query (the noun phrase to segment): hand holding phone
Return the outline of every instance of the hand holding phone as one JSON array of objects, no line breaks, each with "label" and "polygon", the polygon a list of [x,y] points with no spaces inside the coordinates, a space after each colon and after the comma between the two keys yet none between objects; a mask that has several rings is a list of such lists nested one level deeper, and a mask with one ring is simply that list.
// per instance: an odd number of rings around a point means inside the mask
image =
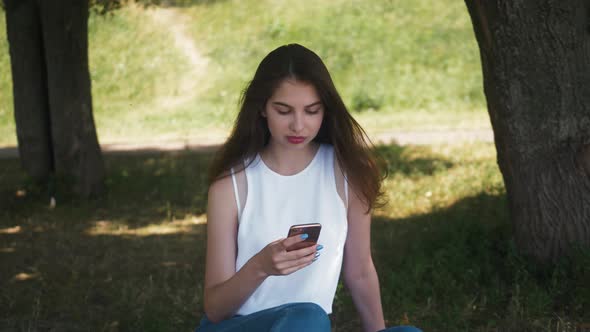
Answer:
[{"label": "hand holding phone", "polygon": [[[263,278],[272,275],[288,275],[313,263],[318,258],[319,254],[318,250],[322,248],[316,248],[315,245],[318,241],[321,225],[318,223],[304,224],[294,225],[290,228],[287,239],[280,239],[270,243],[262,249],[259,253],[252,257],[250,261]],[[303,233],[308,235],[305,240],[300,237]]]},{"label": "hand holding phone", "polygon": [[288,233],[288,237],[305,234],[309,235],[304,241],[292,245],[285,250],[287,251],[291,251],[312,246],[317,244],[319,237],[321,229],[321,224],[317,223],[310,223],[306,224],[299,224],[291,226]]}]

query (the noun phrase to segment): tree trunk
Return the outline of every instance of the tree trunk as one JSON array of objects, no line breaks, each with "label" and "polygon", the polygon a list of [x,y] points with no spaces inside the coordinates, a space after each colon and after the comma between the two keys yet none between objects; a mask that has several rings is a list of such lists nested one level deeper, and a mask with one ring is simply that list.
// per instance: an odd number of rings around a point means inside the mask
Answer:
[{"label": "tree trunk", "polygon": [[586,0],[466,0],[480,50],[486,98],[495,138],[498,164],[503,176],[517,245],[524,254],[530,255],[542,262],[554,261],[577,246],[590,247],[590,2]]},{"label": "tree trunk", "polygon": [[16,0],[6,2],[6,20],[12,71],[15,118],[20,159],[25,171],[35,179],[41,181],[46,180],[53,171],[53,156],[47,92],[46,73],[42,35],[38,8],[35,0],[24,0],[20,3]]},{"label": "tree trunk", "polygon": [[[104,166],[95,128],[92,112],[91,85],[88,64],[87,26],[88,16],[88,1],[84,0],[12,0],[7,2],[7,22],[13,72],[15,103],[15,113],[21,158],[26,170],[32,175],[47,176],[47,172],[54,170],[58,177],[73,178],[74,191],[84,196],[90,196],[101,193],[104,189]],[[43,166],[39,171],[35,166],[41,155],[50,167]],[[26,27],[27,35],[21,31]]]}]

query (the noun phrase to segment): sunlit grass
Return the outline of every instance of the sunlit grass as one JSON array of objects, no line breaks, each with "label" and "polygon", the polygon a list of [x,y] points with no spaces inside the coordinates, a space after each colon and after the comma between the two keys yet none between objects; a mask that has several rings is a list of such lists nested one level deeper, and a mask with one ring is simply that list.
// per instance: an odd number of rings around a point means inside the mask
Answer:
[{"label": "sunlit grass", "polygon": [[[296,4],[267,1],[250,2],[221,1],[209,6],[194,6],[188,13],[195,18],[192,31],[211,59],[211,70],[219,73],[211,78],[216,82],[204,98],[218,100],[221,91],[235,101],[243,86],[250,78],[261,58],[271,50],[282,44],[297,42],[312,48],[322,57],[332,72],[337,86],[351,110],[356,111],[361,122],[365,121],[364,111],[368,108],[378,109],[378,117],[386,119],[399,113],[410,119],[394,129],[419,125],[421,121],[411,121],[415,112],[431,115],[443,114],[448,117],[442,126],[452,127],[457,118],[453,114],[471,114],[478,119],[485,117],[478,52],[468,15],[462,2],[397,1],[385,2],[357,1],[301,1]],[[385,129],[396,120],[377,129]]]},{"label": "sunlit grass", "polygon": [[504,194],[504,187],[501,176],[495,163],[496,153],[489,144],[477,144],[447,145],[439,145],[434,149],[428,146],[405,148],[401,147],[397,149],[385,148],[379,150],[387,157],[390,163],[389,171],[390,175],[384,182],[389,203],[384,208],[377,211],[378,215],[389,218],[406,218],[414,215],[428,213],[434,210],[446,209],[455,204],[457,200],[476,194],[482,194],[495,196]]},{"label": "sunlit grass", "polygon": [[[483,95],[479,54],[468,15],[463,2],[449,0],[434,2],[425,0],[365,1],[314,1],[282,2],[267,1],[213,1],[192,6],[168,8],[154,7],[144,8],[132,3],[106,16],[91,15],[89,23],[89,53],[96,124],[100,142],[156,142],[166,140],[205,140],[214,133],[218,141],[225,137],[235,118],[239,96],[263,56],[279,45],[296,42],[312,48],[324,59],[344,100],[361,124],[372,134],[396,130],[441,130],[490,128]],[[2,16],[0,25],[0,145],[15,145],[16,141],[13,116],[9,60],[4,20]],[[185,53],[186,49],[196,50],[204,65],[198,68]],[[180,31],[191,45],[183,50],[175,36]],[[172,22],[155,20],[165,14],[170,16]]]},{"label": "sunlit grass", "polygon": [[38,278],[40,276],[36,273],[26,273],[22,272],[17,274],[13,277],[13,280],[18,281],[24,281]]},{"label": "sunlit grass", "polygon": [[13,226],[15,227],[11,227],[0,229],[0,234],[15,234],[21,232],[21,230],[22,230],[20,226]]},{"label": "sunlit grass", "polygon": [[136,6],[128,6],[110,15],[102,16],[92,15],[89,22],[89,41],[90,67],[93,84],[94,105],[97,128],[101,142],[120,141],[138,141],[150,138],[157,140],[159,135],[166,132],[175,133],[174,123],[181,121],[164,107],[166,98],[179,98],[182,91],[182,73],[190,71],[189,63],[174,46],[174,36],[152,19],[147,10]]},{"label": "sunlit grass", "polygon": [[16,135],[13,111],[13,100],[12,81],[8,43],[7,41],[5,16],[3,12],[0,12],[0,145],[7,144],[15,145],[16,141]]},{"label": "sunlit grass", "polygon": [[389,107],[385,107],[384,109],[379,111],[369,110],[354,115],[357,120],[367,132],[371,136],[376,137],[381,134],[396,131],[400,132],[409,131],[426,132],[447,131],[470,130],[491,130],[489,118],[485,109],[462,110],[433,112],[424,110],[403,110],[405,109],[394,110]]},{"label": "sunlit grass", "polygon": [[126,223],[116,223],[104,220],[94,222],[94,226],[87,231],[86,234],[91,235],[115,235],[142,236],[164,235],[169,234],[190,233],[192,229],[192,226],[206,223],[206,218],[204,214],[199,216],[185,217],[185,219],[159,222],[136,228],[130,228]]}]

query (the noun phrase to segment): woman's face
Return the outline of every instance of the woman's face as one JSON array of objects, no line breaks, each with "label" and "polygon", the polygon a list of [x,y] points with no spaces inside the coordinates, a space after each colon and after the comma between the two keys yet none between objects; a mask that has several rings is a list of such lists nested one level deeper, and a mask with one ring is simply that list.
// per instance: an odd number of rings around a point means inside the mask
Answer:
[{"label": "woman's face", "polygon": [[261,115],[266,118],[271,137],[272,143],[289,148],[301,148],[307,146],[315,137],[318,133],[322,123],[324,115],[324,110],[323,105],[314,86],[308,83],[290,79],[286,79],[281,82],[274,93],[268,101]]}]

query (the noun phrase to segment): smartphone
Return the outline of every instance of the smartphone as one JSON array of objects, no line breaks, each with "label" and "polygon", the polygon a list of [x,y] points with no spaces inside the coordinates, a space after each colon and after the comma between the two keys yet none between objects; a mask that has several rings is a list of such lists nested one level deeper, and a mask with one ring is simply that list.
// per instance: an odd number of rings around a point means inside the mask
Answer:
[{"label": "smartphone", "polygon": [[288,233],[288,237],[289,237],[301,234],[308,234],[308,238],[301,242],[295,244],[291,246],[286,249],[288,251],[296,250],[308,247],[317,244],[319,237],[321,229],[321,223],[309,223],[307,224],[299,224],[291,226]]}]

